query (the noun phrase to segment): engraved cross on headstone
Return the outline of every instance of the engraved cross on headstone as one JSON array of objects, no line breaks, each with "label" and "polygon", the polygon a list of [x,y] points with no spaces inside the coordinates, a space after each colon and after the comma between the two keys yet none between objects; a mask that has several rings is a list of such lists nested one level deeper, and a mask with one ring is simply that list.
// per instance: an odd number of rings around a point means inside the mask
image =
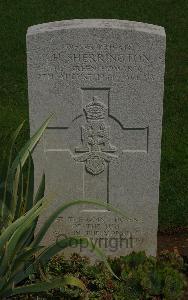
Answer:
[{"label": "engraved cross on headstone", "polygon": [[[128,152],[142,152],[147,153],[148,143],[148,128],[124,128],[121,123],[109,114],[109,107],[103,103],[102,97],[94,96],[89,100],[91,101],[82,107],[83,113],[76,120],[82,117],[82,124],[80,130],[80,143],[76,144],[71,150],[68,146],[64,148],[60,144],[58,148],[53,147],[47,143],[45,151],[47,152],[52,151],[56,151],[69,152],[71,159],[75,161],[77,165],[83,164],[83,199],[89,199],[106,200],[109,204],[109,190],[110,168],[110,163],[115,163],[119,159],[119,155],[124,155]],[[109,119],[119,127],[122,132],[123,143],[121,140],[121,145],[123,144],[123,148],[119,149],[112,139],[113,133],[113,126],[109,126]],[[62,142],[66,137],[67,145],[71,138],[71,135],[69,136],[70,127],[51,127],[46,130],[48,131],[52,131],[52,135],[54,129],[59,132]]]}]

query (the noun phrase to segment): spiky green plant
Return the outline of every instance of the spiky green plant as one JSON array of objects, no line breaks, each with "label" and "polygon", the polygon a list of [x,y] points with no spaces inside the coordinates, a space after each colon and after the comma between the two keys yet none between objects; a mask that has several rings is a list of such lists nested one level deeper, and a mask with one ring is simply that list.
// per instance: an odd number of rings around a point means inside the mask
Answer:
[{"label": "spiky green plant", "polygon": [[[34,168],[31,156],[32,151],[40,139],[51,118],[50,116],[28,142],[24,146],[12,162],[12,154],[15,141],[23,125],[22,123],[14,135],[10,153],[7,174],[5,182],[1,186],[0,213],[0,219],[1,223],[0,230],[0,297],[4,297],[18,294],[45,291],[54,288],[63,287],[68,284],[84,289],[84,285],[79,279],[72,276],[66,276],[63,278],[58,278],[51,281],[45,281],[33,284],[23,285],[24,281],[28,279],[30,275],[34,274],[38,266],[45,265],[50,258],[67,247],[71,245],[71,241],[77,239],[77,243],[86,245],[92,249],[105,263],[108,269],[115,275],[111,269],[103,252],[87,238],[81,237],[71,237],[65,238],[47,247],[41,246],[41,242],[50,226],[59,215],[71,206],[85,204],[98,205],[116,211],[112,206],[100,202],[83,200],[79,200],[65,203],[56,210],[52,214],[39,230],[38,234],[34,236],[34,233],[39,215],[52,202],[53,196],[44,196],[45,184],[45,175],[42,176],[41,182],[35,196],[34,193]],[[28,164],[26,180],[24,178],[24,173],[23,169],[27,162]]]}]

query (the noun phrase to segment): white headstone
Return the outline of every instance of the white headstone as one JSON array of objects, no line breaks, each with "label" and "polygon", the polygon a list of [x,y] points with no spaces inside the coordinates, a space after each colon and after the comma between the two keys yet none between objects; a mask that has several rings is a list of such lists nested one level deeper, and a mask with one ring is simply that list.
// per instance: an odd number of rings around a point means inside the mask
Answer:
[{"label": "white headstone", "polygon": [[[57,219],[45,239],[44,243],[50,243],[61,235],[81,235],[88,236],[105,249],[108,254],[117,255],[129,253],[133,251],[145,250],[147,254],[155,255],[157,243],[161,138],[165,58],[165,33],[163,28],[158,26],[128,21],[110,20],[70,20],[33,26],[28,29],[27,38],[28,72],[30,119],[31,132],[32,134],[53,111],[55,116],[47,129],[43,139],[35,150],[34,158],[36,178],[38,184],[43,170],[46,175],[46,190],[58,192],[58,197],[54,200],[53,207],[49,212],[66,201],[80,199],[92,199],[109,203],[127,214],[127,220],[107,210],[90,206],[77,206],[69,210]],[[40,220],[39,225],[49,216],[47,212]]]}]

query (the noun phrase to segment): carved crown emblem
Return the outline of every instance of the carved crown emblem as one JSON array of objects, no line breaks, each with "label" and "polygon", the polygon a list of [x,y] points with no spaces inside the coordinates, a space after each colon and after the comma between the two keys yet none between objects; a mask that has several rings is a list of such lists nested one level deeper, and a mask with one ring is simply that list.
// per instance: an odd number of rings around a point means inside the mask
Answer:
[{"label": "carved crown emblem", "polygon": [[86,105],[84,109],[86,116],[87,119],[97,120],[98,119],[104,119],[105,117],[106,107],[103,103],[99,102],[98,98],[95,96],[94,98],[93,96],[93,101]]}]

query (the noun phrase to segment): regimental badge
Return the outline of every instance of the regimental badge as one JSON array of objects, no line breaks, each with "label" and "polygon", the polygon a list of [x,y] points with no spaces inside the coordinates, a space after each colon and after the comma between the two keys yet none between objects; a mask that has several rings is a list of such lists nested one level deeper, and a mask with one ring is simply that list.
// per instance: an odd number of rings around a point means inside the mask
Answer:
[{"label": "regimental badge", "polygon": [[93,101],[88,104],[84,107],[84,111],[86,119],[85,125],[81,127],[81,139],[82,145],[75,148],[75,153],[83,153],[74,157],[74,159],[79,162],[85,162],[86,171],[93,175],[97,175],[104,171],[108,163],[113,159],[117,158],[113,153],[117,151],[116,147],[110,144],[109,126],[105,124],[105,120],[107,119],[107,115],[108,109],[97,97],[93,97]]}]

